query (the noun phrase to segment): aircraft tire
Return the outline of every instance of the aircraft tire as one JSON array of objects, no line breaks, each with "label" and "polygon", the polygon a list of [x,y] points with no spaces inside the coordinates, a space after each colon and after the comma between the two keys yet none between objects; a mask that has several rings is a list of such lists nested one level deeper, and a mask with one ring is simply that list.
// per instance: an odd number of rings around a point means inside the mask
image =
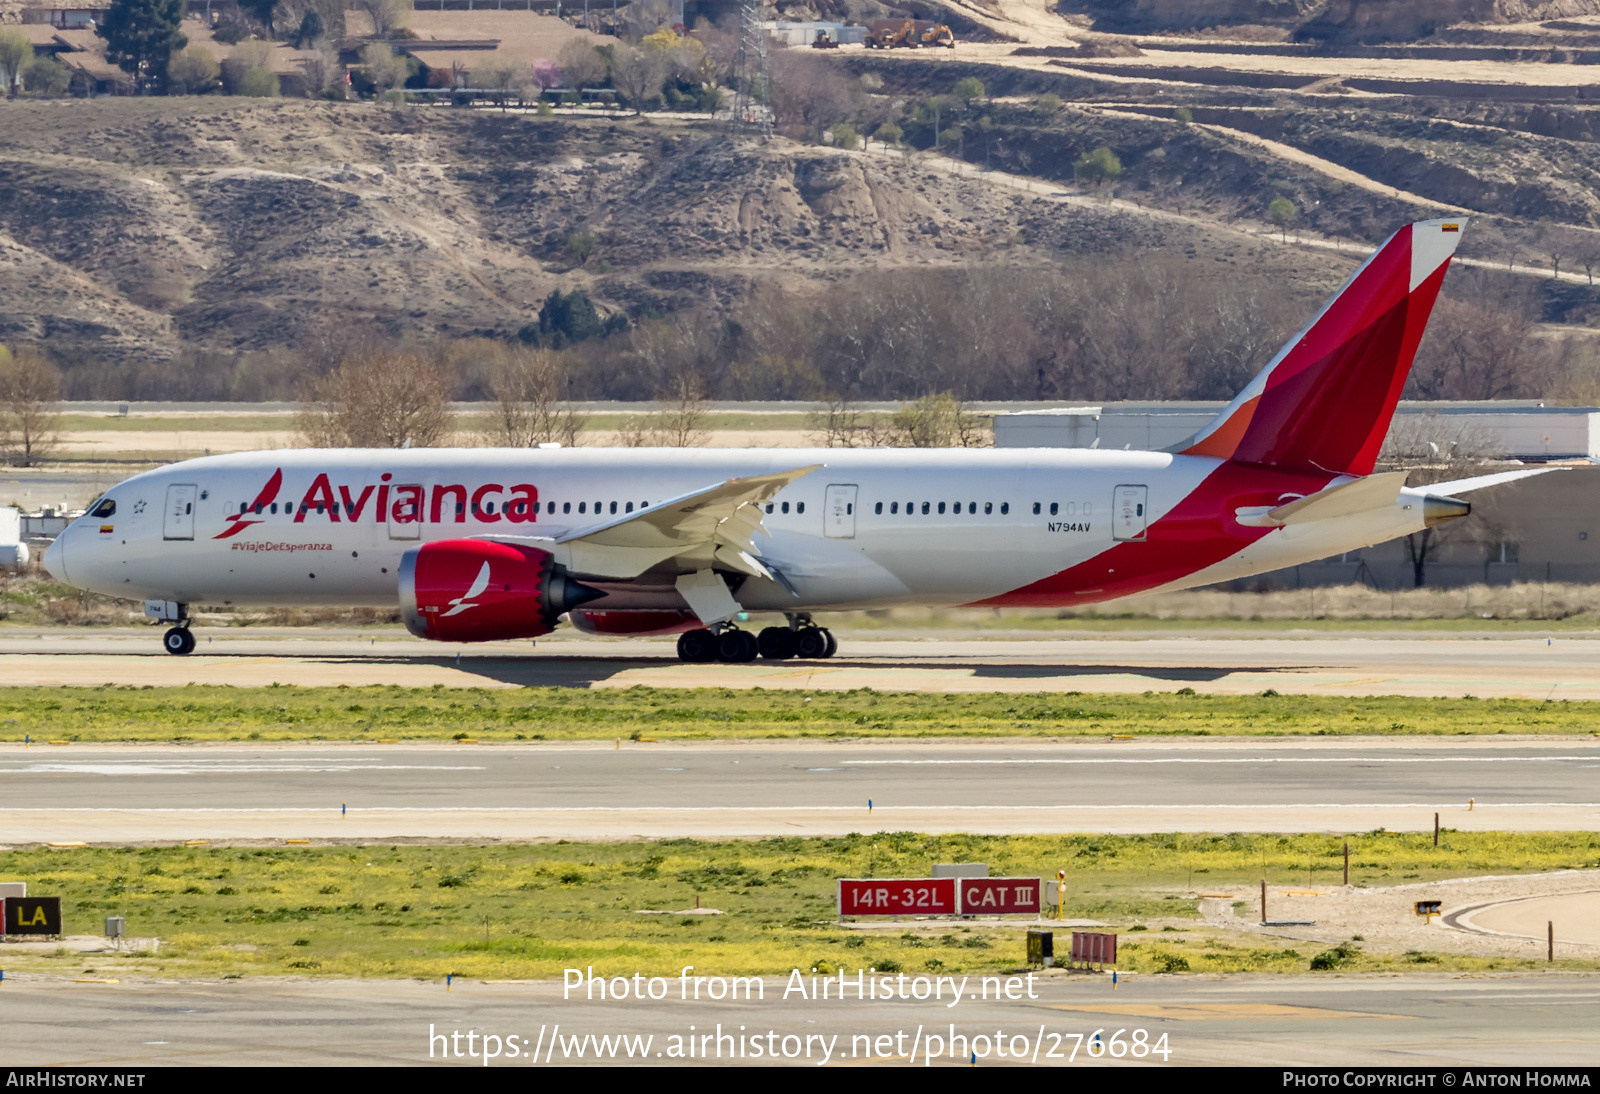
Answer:
[{"label": "aircraft tire", "polygon": [[800,629],[796,635],[796,652],[798,657],[806,659],[819,659],[828,656],[828,636],[826,631],[820,628],[809,626]]},{"label": "aircraft tire", "polygon": [[824,652],[820,656],[825,659],[834,657],[838,649],[838,645],[837,641],[829,629],[823,628],[822,632],[826,639],[826,647]]},{"label": "aircraft tire", "polygon": [[715,637],[708,629],[698,629],[684,632],[678,639],[677,650],[680,660],[692,663],[705,663],[713,660],[716,655]]},{"label": "aircraft tire", "polygon": [[196,641],[187,627],[174,627],[167,630],[163,637],[163,646],[168,654],[179,655],[186,655],[191,653],[196,645]]},{"label": "aircraft tire", "polygon": [[795,632],[787,627],[770,627],[761,631],[758,637],[760,657],[770,660],[784,660],[794,657],[796,653],[796,641]]},{"label": "aircraft tire", "polygon": [[755,660],[759,654],[759,643],[757,638],[749,632],[740,630],[728,630],[717,636],[715,648],[718,660],[730,663],[747,663]]}]

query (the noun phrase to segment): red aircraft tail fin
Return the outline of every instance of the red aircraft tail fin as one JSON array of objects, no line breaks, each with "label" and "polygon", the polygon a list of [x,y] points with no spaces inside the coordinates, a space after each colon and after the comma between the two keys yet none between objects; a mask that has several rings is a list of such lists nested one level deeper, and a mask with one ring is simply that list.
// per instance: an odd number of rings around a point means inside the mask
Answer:
[{"label": "red aircraft tail fin", "polygon": [[1264,367],[1224,412],[1181,450],[1182,454],[1209,456],[1275,466],[1322,470],[1338,474],[1365,475],[1371,472],[1465,221],[1451,219],[1419,222],[1401,228],[1367,259],[1310,323]]}]

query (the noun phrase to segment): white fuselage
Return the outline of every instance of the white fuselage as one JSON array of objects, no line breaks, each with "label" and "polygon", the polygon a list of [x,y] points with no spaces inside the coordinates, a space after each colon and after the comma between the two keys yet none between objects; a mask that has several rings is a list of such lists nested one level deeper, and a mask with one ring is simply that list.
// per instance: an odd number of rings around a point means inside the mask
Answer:
[{"label": "white fuselage", "polygon": [[[1146,532],[1218,471],[1223,460],[1152,453],[1075,450],[909,449],[573,449],[295,450],[227,455],[187,461],[133,477],[104,495],[116,512],[77,520],[52,545],[45,562],[54,574],[79,587],[130,599],[241,605],[350,604],[395,605],[400,557],[423,542],[485,536],[554,538],[729,479],[822,465],[778,493],[764,509],[761,554],[787,577],[790,588],[752,577],[736,594],[744,609],[789,611],[989,602],[1123,546],[1135,565],[1144,546],[1172,554],[1173,545],[1141,544]],[[1205,584],[1305,562],[1421,529],[1423,508],[1404,492],[1391,507],[1264,532],[1238,528],[1231,496],[1209,504],[1220,536],[1239,532],[1238,550],[1202,559],[1180,575],[1167,566],[1138,589],[1074,589],[1060,603],[1085,603],[1131,592]],[[668,582],[652,584],[646,579],[610,587],[602,608],[681,606]],[[1320,490],[1336,477],[1303,475],[1285,499]],[[267,499],[263,490],[278,470],[280,484]],[[1238,505],[1261,503],[1259,491]]]}]

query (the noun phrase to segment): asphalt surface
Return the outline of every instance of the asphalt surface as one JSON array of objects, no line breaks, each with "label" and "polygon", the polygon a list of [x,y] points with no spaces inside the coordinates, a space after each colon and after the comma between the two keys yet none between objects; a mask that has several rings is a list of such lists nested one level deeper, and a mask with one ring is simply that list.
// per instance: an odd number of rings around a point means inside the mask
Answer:
[{"label": "asphalt surface", "polygon": [[696,665],[677,662],[672,639],[598,639],[566,632],[527,642],[457,646],[413,640],[391,628],[370,634],[195,627],[198,649],[189,657],[171,657],[160,649],[160,627],[89,632],[79,628],[27,628],[0,634],[0,685],[207,684],[246,686],[276,683],[422,686],[715,687],[847,690],[861,687],[921,692],[1118,692],[1191,688],[1203,693],[1244,694],[1272,688],[1286,694],[1520,697],[1539,699],[1600,699],[1600,635],[1333,634],[1299,630],[1220,638],[1206,633],[1114,635],[1062,632],[1039,637],[890,637],[841,633],[839,656],[826,661]]},{"label": "asphalt surface", "polygon": [[[981,1065],[1093,1066],[1202,1065],[1454,1068],[1451,1083],[1436,1079],[1434,1089],[1456,1084],[1463,1066],[1593,1066],[1600,1062],[1600,977],[1579,974],[1482,979],[1420,975],[1398,980],[1360,977],[1233,978],[1123,977],[1115,989],[1106,975],[1055,973],[1027,981],[1014,981],[1015,1000],[973,998],[982,983],[974,976],[953,1008],[948,985],[941,1000],[783,998],[786,980],[767,978],[762,999],[745,1002],[682,999],[680,979],[664,980],[658,1001],[563,999],[562,983],[508,983],[387,981],[274,981],[78,983],[57,979],[8,977],[0,989],[6,1012],[6,1037],[0,1040],[0,1066],[93,1065],[135,1070],[145,1067],[236,1064],[484,1066],[483,1034],[502,1054],[486,1066],[523,1067],[629,1062],[625,1051],[601,1055],[593,1037],[651,1037],[648,1047],[634,1040],[634,1064],[770,1064],[770,1056],[753,1057],[752,1041],[795,1054],[777,1062],[793,1066],[830,1066],[899,1065],[967,1066],[974,1050]],[[1090,1057],[1086,1047],[1098,1029],[1104,1046],[1156,1045],[1155,1054]],[[691,1032],[708,1037],[693,1061],[666,1055]],[[994,1052],[999,1033],[1007,1056]],[[617,967],[596,974],[629,975]],[[908,974],[904,990],[919,988]]]},{"label": "asphalt surface", "polygon": [[1600,741],[1510,742],[1479,738],[1444,739],[1236,741],[907,744],[889,741],[829,742],[429,745],[0,746],[0,831],[7,842],[104,842],[181,839],[448,837],[533,838],[723,837],[897,829],[998,832],[1121,831],[1306,831],[1427,830],[1436,811],[1446,827],[1512,830],[1600,828]]}]

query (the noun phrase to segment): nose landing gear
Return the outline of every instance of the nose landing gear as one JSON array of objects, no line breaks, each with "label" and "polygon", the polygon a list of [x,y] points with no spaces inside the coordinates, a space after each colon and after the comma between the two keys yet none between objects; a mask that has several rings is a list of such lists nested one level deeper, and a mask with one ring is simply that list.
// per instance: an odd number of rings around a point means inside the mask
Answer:
[{"label": "nose landing gear", "polygon": [[186,655],[191,653],[196,645],[196,640],[185,623],[168,629],[163,636],[163,644],[167,653],[175,655]]}]

